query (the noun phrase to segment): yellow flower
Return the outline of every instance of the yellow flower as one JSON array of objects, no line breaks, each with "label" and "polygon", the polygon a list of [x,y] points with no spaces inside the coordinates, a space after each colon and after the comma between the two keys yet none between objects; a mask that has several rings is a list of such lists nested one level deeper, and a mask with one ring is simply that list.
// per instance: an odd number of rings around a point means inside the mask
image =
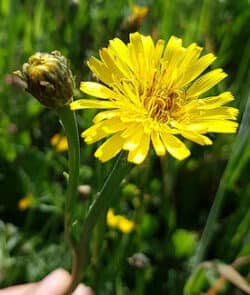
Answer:
[{"label": "yellow flower", "polygon": [[128,31],[133,32],[137,31],[141,24],[148,12],[148,7],[146,6],[132,5],[131,10],[131,14],[124,18],[124,19],[121,26],[122,29]]},{"label": "yellow flower", "polygon": [[113,209],[109,209],[107,213],[106,221],[107,221],[108,226],[113,227],[111,228],[116,228],[117,224],[117,219],[115,218],[114,211]]},{"label": "yellow flower", "polygon": [[20,211],[23,211],[30,207],[33,204],[34,200],[33,195],[29,193],[25,196],[26,197],[21,198],[18,203],[18,207]]},{"label": "yellow flower", "polygon": [[50,140],[51,145],[54,147],[55,147],[56,151],[60,152],[64,152],[64,151],[68,150],[68,146],[67,137],[65,136],[63,136],[59,134],[55,134]]},{"label": "yellow flower", "polygon": [[133,231],[135,226],[134,222],[121,215],[115,215],[113,209],[109,209],[107,215],[107,224],[112,228],[114,228],[120,230],[122,233],[127,234],[128,234]]},{"label": "yellow flower", "polygon": [[117,228],[122,232],[122,233],[127,234],[131,233],[134,229],[135,225],[134,222],[123,217],[120,221]]},{"label": "yellow flower", "polygon": [[109,137],[95,152],[95,156],[103,162],[107,161],[114,157],[122,150],[128,151],[128,161],[138,164],[142,163],[147,156],[151,143],[158,156],[164,156],[167,152],[177,159],[182,160],[190,155],[190,151],[179,138],[179,136],[192,141],[201,145],[212,145],[211,139],[203,134],[210,132],[227,133],[235,133],[239,123],[233,121],[237,119],[238,109],[223,105],[235,99],[230,92],[224,92],[216,96],[199,98],[206,92],[227,76],[222,69],[215,69],[199,76],[215,60],[215,56],[210,53],[200,57],[202,48],[194,43],[186,48],[182,46],[182,40],[172,36],[165,47],[165,41],[160,40],[155,44],[150,36],[144,36],[138,33],[130,34],[130,41],[127,45],[117,38],[111,40],[108,47],[100,50],[101,61],[94,57],[89,58],[88,65],[91,70],[102,83],[90,82],[82,82],[80,89],[85,93],[99,98],[97,99],[81,99],[71,103],[71,109],[106,109],[94,116],[93,125],[81,134],[87,144],[93,143],[104,138]]},{"label": "yellow flower", "polygon": [[132,9],[132,13],[131,17],[133,17],[137,19],[141,22],[147,14],[148,12],[148,7],[146,6],[133,5],[131,11]]}]

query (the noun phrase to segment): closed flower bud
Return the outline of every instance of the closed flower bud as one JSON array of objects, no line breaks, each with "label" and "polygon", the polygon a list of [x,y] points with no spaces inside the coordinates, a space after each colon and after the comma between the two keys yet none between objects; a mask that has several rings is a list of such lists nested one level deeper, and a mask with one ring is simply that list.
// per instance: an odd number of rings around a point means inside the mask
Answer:
[{"label": "closed flower bud", "polygon": [[22,71],[17,71],[14,73],[26,82],[27,86],[26,90],[30,93],[36,98],[44,105],[47,107],[59,107],[68,104],[72,100],[73,94],[74,85],[74,81],[67,59],[58,51],[54,51],[50,54],[37,52],[28,59],[28,62],[23,65]]}]

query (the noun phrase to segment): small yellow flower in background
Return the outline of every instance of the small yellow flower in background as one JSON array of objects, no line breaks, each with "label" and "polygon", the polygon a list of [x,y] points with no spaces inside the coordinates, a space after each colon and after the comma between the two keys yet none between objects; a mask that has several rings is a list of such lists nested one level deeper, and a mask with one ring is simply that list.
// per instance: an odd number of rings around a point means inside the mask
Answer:
[{"label": "small yellow flower in background", "polygon": [[59,134],[55,134],[50,140],[51,145],[54,147],[55,147],[56,151],[60,152],[64,152],[64,151],[68,150],[68,146],[67,137],[65,136],[63,136]]},{"label": "small yellow flower in background", "polygon": [[18,207],[20,211],[23,211],[29,208],[34,202],[34,198],[32,194],[30,193],[29,193],[24,196],[26,197],[21,198],[18,203]]},{"label": "small yellow flower in background", "polygon": [[135,225],[134,222],[123,217],[120,221],[119,226],[118,224],[118,229],[125,234],[127,234],[131,233],[134,229]]},{"label": "small yellow flower in background", "polygon": [[132,5],[131,10],[131,14],[128,16],[124,18],[122,25],[122,29],[128,30],[130,31],[134,31],[138,30],[143,20],[147,14],[148,12],[148,7],[146,6]]},{"label": "small yellow flower in background", "polygon": [[107,217],[106,219],[108,226],[113,227],[111,228],[116,228],[117,224],[117,218],[115,218],[114,211],[113,209],[109,209],[107,213]]},{"label": "small yellow flower in background", "polygon": [[146,6],[133,5],[132,8],[132,13],[131,17],[133,16],[135,18],[140,20],[140,22],[142,21],[147,14],[148,12],[148,7]]},{"label": "small yellow flower in background", "polygon": [[190,152],[186,145],[180,140],[179,136],[202,145],[212,145],[212,140],[204,134],[211,132],[224,133],[235,133],[239,124],[233,120],[237,119],[238,109],[223,105],[235,99],[230,92],[224,92],[218,95],[204,98],[199,98],[228,75],[221,69],[215,69],[200,76],[203,71],[215,61],[215,56],[210,53],[200,57],[202,48],[193,43],[186,48],[182,46],[182,39],[172,36],[166,45],[164,41],[160,40],[155,44],[150,36],[144,36],[138,33],[130,34],[130,41],[127,45],[117,38],[111,40],[108,47],[100,50],[101,61],[92,56],[87,64],[91,70],[102,83],[90,82],[82,82],[80,88],[82,92],[96,97],[99,99],[81,99],[71,103],[71,109],[105,109],[94,117],[92,126],[83,132],[82,136],[89,145],[106,137],[109,138],[95,151],[95,156],[103,162],[107,161],[114,157],[122,150],[128,151],[128,161],[139,165],[146,159],[151,143],[157,156],[164,156],[167,152],[177,159],[182,160],[189,156]]},{"label": "small yellow flower in background", "polygon": [[115,215],[113,209],[109,209],[107,215],[107,224],[112,228],[114,228],[120,230],[122,233],[127,234],[128,234],[134,230],[135,224],[134,222],[121,215]]}]

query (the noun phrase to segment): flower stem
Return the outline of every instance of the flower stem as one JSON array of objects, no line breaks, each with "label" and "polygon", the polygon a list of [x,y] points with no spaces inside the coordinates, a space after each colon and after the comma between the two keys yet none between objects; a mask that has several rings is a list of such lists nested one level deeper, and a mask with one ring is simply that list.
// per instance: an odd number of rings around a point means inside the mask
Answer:
[{"label": "flower stem", "polygon": [[71,286],[70,291],[73,291],[79,282],[81,278],[82,274],[82,270],[86,261],[89,242],[91,233],[101,213],[102,212],[106,212],[113,198],[117,195],[119,188],[121,182],[127,174],[131,166],[123,159],[123,155],[121,154],[116,161],[111,171],[101,189],[96,195],[93,202],[90,206],[85,220],[82,229],[79,242],[76,249],[76,255],[75,259],[76,263],[76,266],[72,275],[72,282]]},{"label": "flower stem", "polygon": [[76,245],[72,239],[72,232],[71,232],[73,220],[73,211],[74,205],[76,201],[78,181],[79,181],[79,173],[80,153],[79,134],[77,125],[76,114],[70,110],[69,105],[64,106],[59,108],[56,108],[65,131],[68,142],[68,153],[69,175],[65,205],[64,222],[65,234],[65,238],[70,247],[72,251],[72,267],[74,270]]},{"label": "flower stem", "polygon": [[228,177],[225,177],[227,173],[224,173],[220,183],[219,188],[215,197],[214,202],[212,206],[203,232],[196,251],[195,256],[191,258],[191,262],[190,265],[192,270],[194,270],[197,266],[203,259],[207,251],[209,245],[213,236],[218,217],[223,201],[224,197],[224,193],[227,185],[226,178]]},{"label": "flower stem", "polygon": [[80,281],[82,274],[82,270],[86,261],[89,242],[92,231],[101,213],[107,210],[113,197],[118,193],[119,185],[128,172],[131,166],[127,164],[127,161],[123,160],[122,153],[117,159],[111,171],[101,189],[96,195],[93,202],[89,208],[89,210],[83,224],[79,242],[72,241],[72,236],[73,210],[76,199],[79,176],[79,163],[80,159],[79,146],[79,140],[78,131],[75,113],[70,110],[68,106],[65,106],[57,109],[58,113],[63,125],[68,141],[69,167],[69,176],[67,194],[65,206],[65,217],[64,221],[65,229],[65,237],[72,251],[72,274],[71,285],[65,294],[71,294]]}]

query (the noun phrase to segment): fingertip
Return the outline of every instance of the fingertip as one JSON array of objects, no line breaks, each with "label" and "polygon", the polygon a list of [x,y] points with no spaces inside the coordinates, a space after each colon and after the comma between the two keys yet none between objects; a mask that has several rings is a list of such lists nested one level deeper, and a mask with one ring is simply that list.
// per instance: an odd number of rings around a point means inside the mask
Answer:
[{"label": "fingertip", "polygon": [[73,295],[95,295],[93,291],[90,287],[88,287],[83,284],[79,284],[78,286],[72,294]]},{"label": "fingertip", "polygon": [[36,290],[36,295],[44,294],[48,294],[59,295],[63,294],[70,284],[71,278],[69,273],[63,269],[59,268],[52,272],[48,275],[40,282],[39,281],[38,286]]}]

